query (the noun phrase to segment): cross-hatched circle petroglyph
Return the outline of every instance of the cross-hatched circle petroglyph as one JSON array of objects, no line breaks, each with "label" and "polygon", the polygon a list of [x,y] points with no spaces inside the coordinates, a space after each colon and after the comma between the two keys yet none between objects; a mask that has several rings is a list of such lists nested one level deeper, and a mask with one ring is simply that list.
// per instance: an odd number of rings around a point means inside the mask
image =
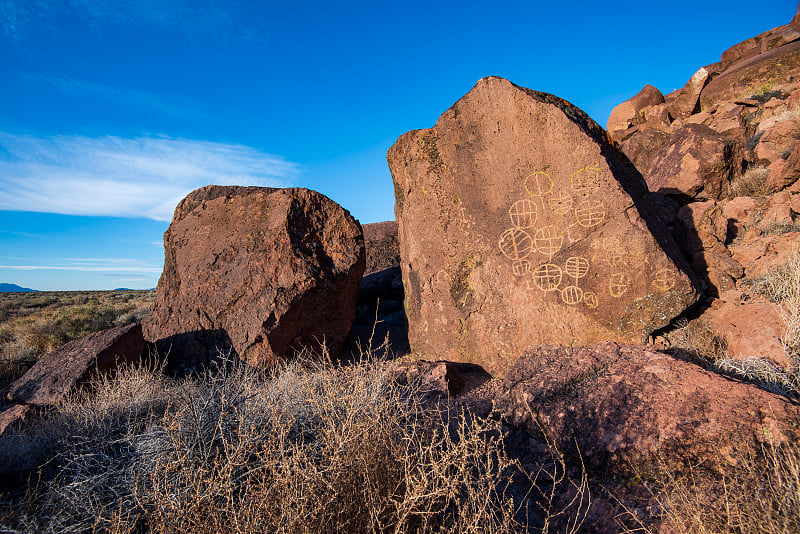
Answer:
[{"label": "cross-hatched circle petroglyph", "polygon": [[625,294],[629,287],[631,282],[629,276],[624,273],[613,273],[610,275],[609,290],[612,297],[618,298]]},{"label": "cross-hatched circle petroglyph", "polygon": [[539,171],[533,173],[526,178],[525,183],[525,188],[531,196],[540,197],[551,192],[553,185],[553,181],[546,172]]},{"label": "cross-hatched circle petroglyph", "polygon": [[537,206],[527,199],[523,199],[514,203],[509,210],[509,214],[513,226],[519,228],[529,228],[534,224],[538,216],[538,210]]},{"label": "cross-hatched circle petroglyph", "polygon": [[513,273],[517,276],[521,276],[530,271],[531,263],[527,260],[518,260],[513,263],[512,268]]},{"label": "cross-hatched circle petroglyph", "polygon": [[653,280],[652,285],[656,290],[661,291],[666,291],[673,288],[675,285],[675,280],[673,274],[667,269],[663,269],[656,272]]},{"label": "cross-hatched circle petroglyph", "polygon": [[573,173],[570,179],[571,185],[574,190],[582,190],[590,187],[599,185],[600,170],[599,167],[585,167]]},{"label": "cross-hatched circle petroglyph", "polygon": [[524,230],[517,228],[512,228],[505,231],[501,236],[499,242],[499,247],[502,253],[511,260],[518,260],[523,259],[529,255],[533,250],[533,243],[530,235]]},{"label": "cross-hatched circle petroglyph", "polygon": [[555,194],[548,199],[548,204],[554,212],[560,215],[564,215],[572,209],[573,199],[567,192],[563,191]]},{"label": "cross-hatched circle petroglyph", "polygon": [[598,307],[598,301],[597,297],[595,293],[591,291],[585,291],[583,294],[583,299],[585,303],[588,307],[593,309]]},{"label": "cross-hatched circle petroglyph", "polygon": [[587,228],[596,226],[604,220],[606,212],[604,204],[598,200],[586,199],[579,203],[575,208],[575,214],[577,222],[582,226]]},{"label": "cross-hatched circle petroglyph", "polygon": [[554,264],[548,263],[538,266],[531,274],[534,284],[540,289],[547,292],[557,290],[562,280],[562,271],[560,267]]},{"label": "cross-hatched circle petroglyph", "polygon": [[540,253],[550,257],[556,253],[561,249],[563,242],[563,234],[559,229],[554,226],[548,226],[538,229],[534,236],[534,241],[536,249]]},{"label": "cross-hatched circle petroglyph", "polygon": [[583,299],[583,292],[581,288],[577,286],[566,286],[561,292],[561,297],[564,303],[570,305],[574,305],[580,303]]},{"label": "cross-hatched circle petroglyph", "polygon": [[567,275],[575,279],[579,279],[584,277],[587,275],[589,268],[589,262],[586,258],[580,257],[571,257],[566,260],[565,267],[565,271]]}]

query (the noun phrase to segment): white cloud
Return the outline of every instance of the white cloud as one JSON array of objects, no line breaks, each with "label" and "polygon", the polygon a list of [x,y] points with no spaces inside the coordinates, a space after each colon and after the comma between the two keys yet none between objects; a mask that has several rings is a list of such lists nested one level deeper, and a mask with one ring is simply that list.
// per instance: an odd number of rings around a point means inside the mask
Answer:
[{"label": "white cloud", "polygon": [[140,276],[133,273],[160,273],[162,261],[156,259],[146,260],[127,258],[66,258],[52,264],[46,265],[0,265],[0,269],[10,270],[33,271],[47,270],[104,273],[125,273],[129,276]]},{"label": "white cloud", "polygon": [[181,102],[174,102],[168,101],[150,92],[116,87],[53,76],[55,77],[43,77],[39,78],[66,93],[102,99],[113,103],[142,108],[151,108],[175,117],[190,118],[197,118],[205,116],[193,103],[187,101]]},{"label": "white cloud", "polygon": [[124,138],[111,136],[96,138],[73,136],[34,137],[0,132],[0,210],[28,211],[78,215],[128,217],[142,217],[165,221],[171,220],[175,206],[188,192],[205,185],[250,185],[280,187],[291,185],[291,178],[296,174],[297,166],[281,157],[268,154],[247,146],[194,140],[159,137]]}]

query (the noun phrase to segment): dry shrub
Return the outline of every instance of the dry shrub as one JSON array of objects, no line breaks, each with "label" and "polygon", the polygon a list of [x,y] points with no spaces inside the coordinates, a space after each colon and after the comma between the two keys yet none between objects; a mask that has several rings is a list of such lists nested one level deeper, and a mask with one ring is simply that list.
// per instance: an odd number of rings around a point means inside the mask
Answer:
[{"label": "dry shrub", "polygon": [[759,533],[772,534],[800,532],[800,449],[797,444],[788,443],[781,445],[765,445],[759,455],[744,456],[740,453],[735,467],[730,473],[723,475],[709,473],[696,468],[685,473],[677,474],[662,465],[655,480],[650,487],[660,507],[663,524],[659,530],[655,531],[642,525],[638,529],[627,532],[658,532],[708,534],[735,533],[742,534]]},{"label": "dry shrub", "polygon": [[5,517],[8,528],[34,532],[322,532],[515,532],[528,530],[518,511],[526,496],[512,497],[512,476],[521,474],[517,464],[505,454],[500,423],[493,419],[480,419],[423,404],[424,393],[417,385],[399,386],[390,381],[380,362],[367,362],[345,368],[307,361],[289,364],[273,377],[235,363],[192,379],[170,381],[154,370],[124,369],[116,378],[99,381],[94,393],[74,397],[48,423],[53,439],[38,449],[60,451],[51,462],[53,477],[10,504]]},{"label": "dry shrub", "polygon": [[730,183],[728,193],[728,197],[733,198],[743,196],[765,196],[770,193],[767,180],[769,171],[766,167],[761,166],[749,167],[744,173],[733,178]]}]

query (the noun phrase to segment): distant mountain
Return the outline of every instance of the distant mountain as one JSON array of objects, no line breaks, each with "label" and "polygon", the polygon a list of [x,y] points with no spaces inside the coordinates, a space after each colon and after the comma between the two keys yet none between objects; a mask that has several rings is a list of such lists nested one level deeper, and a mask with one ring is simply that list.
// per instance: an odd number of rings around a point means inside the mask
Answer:
[{"label": "distant mountain", "polygon": [[38,290],[22,287],[15,284],[7,283],[0,283],[0,292],[34,292]]}]

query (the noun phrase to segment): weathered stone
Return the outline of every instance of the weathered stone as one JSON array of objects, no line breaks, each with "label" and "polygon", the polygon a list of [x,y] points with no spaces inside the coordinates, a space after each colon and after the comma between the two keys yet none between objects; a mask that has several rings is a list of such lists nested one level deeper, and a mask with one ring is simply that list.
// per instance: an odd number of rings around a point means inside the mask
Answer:
[{"label": "weathered stone", "polygon": [[383,270],[400,264],[400,255],[397,231],[397,224],[394,220],[384,222],[366,224],[362,225],[364,236],[366,255],[366,268],[365,273],[371,273]]},{"label": "weathered stone", "polygon": [[671,123],[671,117],[667,105],[663,103],[662,104],[650,106],[643,108],[642,113],[645,118],[644,128],[654,128],[666,131]]},{"label": "weathered stone", "polygon": [[16,424],[24,422],[25,419],[31,409],[31,406],[22,404],[18,404],[4,410],[0,414],[0,436],[10,427]]},{"label": "weathered stone", "polygon": [[752,58],[764,53],[796,41],[800,39],[800,31],[790,23],[789,25],[780,26],[767,31],[737,44],[723,52],[722,57],[722,62],[729,66],[741,61]]},{"label": "weathered stone", "polygon": [[572,348],[557,346],[533,347],[526,351],[508,373],[498,405],[514,423],[535,432],[543,431],[565,449],[574,450],[575,443],[591,468],[628,475],[644,467],[658,455],[676,469],[701,464],[706,468],[725,470],[733,451],[758,450],[759,442],[781,443],[795,439],[796,432],[790,421],[798,416],[798,407],[782,397],[766,392],[752,385],[729,380],[690,363],[640,347],[604,343],[588,347]]},{"label": "weathered stone", "polygon": [[800,136],[800,119],[795,119],[775,123],[775,125],[768,129],[761,135],[757,144],[754,150],[755,155],[758,159],[758,163],[769,166],[772,163],[782,159],[788,159]]},{"label": "weathered stone", "polygon": [[708,124],[709,127],[724,136],[734,138],[740,142],[744,142],[746,133],[745,126],[742,117],[744,106],[730,102],[727,102],[722,104],[717,108]]},{"label": "weathered stone", "polygon": [[650,168],[654,159],[661,149],[670,142],[671,133],[656,129],[646,129],[637,132],[621,142],[620,148],[625,154],[634,164],[641,174],[645,175]]},{"label": "weathered stone", "polygon": [[706,126],[694,124],[686,124],[672,135],[668,144],[662,147],[652,158],[650,166],[645,176],[650,189],[680,199],[715,199],[726,193],[731,179],[742,171],[743,163],[743,148],[739,144],[724,137]]},{"label": "weathered stone", "polygon": [[434,396],[454,396],[461,393],[465,385],[465,374],[478,374],[486,377],[490,376],[478,365],[459,362],[438,361],[434,362],[404,359],[393,361],[387,364],[387,371],[394,381],[402,385],[416,383],[425,392]]},{"label": "weathered stone", "polygon": [[703,66],[691,77],[684,87],[670,94],[665,97],[670,113],[675,118],[681,118],[685,119],[700,110],[699,105],[699,99],[703,89],[709,81],[709,71]]},{"label": "weathered stone", "polygon": [[124,363],[133,363],[140,360],[144,345],[141,325],[137,323],[118,327],[94,333],[69,343],[39,359],[23,376],[10,385],[7,396],[10,401],[42,406],[56,404],[74,389],[87,383],[93,376],[111,372]]},{"label": "weathered stone", "polygon": [[474,362],[501,376],[524,346],[541,343],[588,343],[603,339],[642,340],[698,299],[686,264],[665,227],[657,217],[644,182],[630,163],[610,142],[605,131],[579,109],[554,96],[518,87],[500,77],[482,78],[470,92],[440,117],[434,128],[405,133],[389,151],[388,160],[394,178],[410,341],[414,350],[431,358]]},{"label": "weathered stone", "polygon": [[700,95],[700,104],[703,109],[710,109],[720,103],[732,101],[739,103],[751,96],[770,92],[780,85],[800,75],[800,40],[741,61],[730,66],[726,71],[709,82]]},{"label": "weathered stone", "polygon": [[146,339],[156,342],[160,352],[170,354],[172,364],[187,367],[202,363],[218,349],[230,348],[247,363],[259,367],[269,367],[281,358],[305,347],[316,349],[324,342],[334,358],[342,348],[354,318],[358,288],[365,266],[363,234],[360,225],[346,210],[320,193],[300,188],[285,189],[207,186],[191,193],[177,206],[173,220],[165,235],[165,266],[157,288],[156,299],[143,325]]},{"label": "weathered stone", "polygon": [[607,130],[612,133],[618,130],[624,130],[633,125],[636,119],[640,117],[645,107],[654,106],[664,103],[664,97],[658,89],[650,85],[645,85],[643,89],[632,98],[618,105],[612,110],[607,123]]}]

